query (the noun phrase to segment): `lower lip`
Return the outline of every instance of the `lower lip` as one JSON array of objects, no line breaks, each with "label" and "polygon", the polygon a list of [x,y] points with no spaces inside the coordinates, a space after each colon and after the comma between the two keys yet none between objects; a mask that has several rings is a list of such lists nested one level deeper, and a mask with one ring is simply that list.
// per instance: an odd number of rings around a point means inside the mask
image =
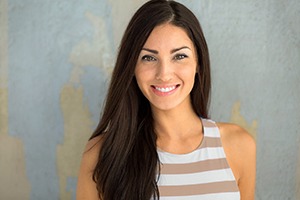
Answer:
[{"label": "lower lip", "polygon": [[157,95],[160,96],[168,96],[174,93],[179,87],[179,85],[176,85],[175,89],[172,90],[168,92],[162,92],[156,89],[154,88],[156,87],[151,87],[153,92]]}]

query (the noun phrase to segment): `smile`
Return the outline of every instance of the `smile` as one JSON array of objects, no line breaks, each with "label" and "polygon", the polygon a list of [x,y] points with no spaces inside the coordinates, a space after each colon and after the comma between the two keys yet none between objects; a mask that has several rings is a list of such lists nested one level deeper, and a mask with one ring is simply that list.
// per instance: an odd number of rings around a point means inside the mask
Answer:
[{"label": "smile", "polygon": [[155,87],[155,89],[161,92],[166,92],[164,93],[169,92],[175,89],[176,87],[177,86],[172,86],[170,87]]},{"label": "smile", "polygon": [[180,84],[176,85],[170,86],[156,86],[152,85],[151,88],[152,86],[152,90],[156,95],[161,96],[163,97],[168,96],[176,92],[177,90],[180,86]]}]

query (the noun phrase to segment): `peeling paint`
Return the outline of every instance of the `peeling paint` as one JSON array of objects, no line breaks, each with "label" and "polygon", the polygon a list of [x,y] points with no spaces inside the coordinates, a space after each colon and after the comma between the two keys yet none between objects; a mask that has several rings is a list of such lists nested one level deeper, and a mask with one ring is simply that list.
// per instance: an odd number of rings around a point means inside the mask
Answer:
[{"label": "peeling paint", "polygon": [[0,170],[0,199],[22,199],[26,200],[29,199],[30,193],[31,188],[26,174],[26,165],[24,153],[23,143],[20,139],[13,137],[8,134],[8,90],[7,86],[8,76],[8,47],[7,43],[8,39],[7,33],[8,29],[7,20],[7,1],[0,1],[0,26],[3,31],[1,31],[0,44]]},{"label": "peeling paint", "polygon": [[8,135],[2,134],[0,137],[0,170],[1,168],[0,175],[0,199],[20,199],[29,200],[30,193],[31,187],[26,174],[26,166],[25,161],[23,144],[20,139],[14,138]]},{"label": "peeling paint", "polygon": [[88,104],[84,99],[84,90],[81,79],[85,72],[84,68],[88,66],[100,68],[107,74],[111,74],[113,61],[110,53],[111,49],[107,35],[104,34],[106,29],[105,25],[105,21],[101,18],[92,14],[91,12],[86,12],[86,17],[93,26],[94,30],[94,35],[92,39],[84,39],[78,42],[78,44],[74,46],[70,53],[69,59],[73,66],[70,76],[69,82],[62,88],[60,101],[64,122],[64,140],[63,144],[57,146],[57,165],[60,183],[60,195],[61,199],[72,199],[72,189],[68,189],[67,181],[71,178],[77,178],[82,153],[85,145],[92,132],[92,128],[95,124],[92,119]]},{"label": "peeling paint", "polygon": [[300,199],[300,147],[299,145],[298,158],[298,162],[296,175],[297,179],[296,183],[296,187],[295,190],[296,188],[296,193],[297,199]]},{"label": "peeling paint", "polygon": [[71,193],[67,191],[67,181],[69,177],[77,178],[82,153],[85,145],[92,132],[92,123],[91,116],[89,112],[88,105],[84,102],[83,91],[82,87],[75,88],[74,86],[70,85],[65,85],[62,91],[60,100],[62,112],[63,112],[64,124],[64,143],[57,146],[57,165],[60,183],[60,198],[66,200],[71,198]]},{"label": "peeling paint", "polygon": [[[112,6],[112,16],[114,29],[115,31],[113,32],[114,40],[117,43],[115,44],[119,44],[121,40],[122,34],[124,32],[127,25],[128,24],[131,17],[134,13],[146,0],[131,0],[129,4],[127,1],[119,0],[109,0],[109,2]],[[120,17],[120,13],[122,13],[122,17]],[[126,10],[126,12],[123,11]]]},{"label": "peeling paint", "polygon": [[80,78],[84,73],[83,67],[90,66],[102,68],[107,74],[111,74],[113,66],[113,59],[111,53],[110,55],[111,50],[111,46],[108,38],[106,34],[105,36],[106,30],[105,21],[99,17],[94,15],[90,12],[86,12],[86,17],[93,26],[94,28],[94,35],[92,40],[84,39],[79,42],[71,51],[69,60],[74,66],[71,74],[70,81],[71,83],[76,84],[80,83]]},{"label": "peeling paint", "polygon": [[7,101],[8,93],[7,88],[1,88],[0,86],[0,136],[3,135],[7,135],[8,131],[8,120]]},{"label": "peeling paint", "polygon": [[241,115],[240,111],[241,105],[242,104],[238,101],[233,105],[231,113],[231,117],[230,122],[234,123],[239,125],[249,132],[253,137],[256,141],[257,131],[257,124],[258,124],[256,120],[254,120],[250,123],[247,122],[245,118]]},{"label": "peeling paint", "polygon": [[[6,88],[7,86],[7,78],[8,72],[7,74],[8,58],[7,59],[8,52],[8,48],[7,44],[8,38],[8,16],[7,12],[8,12],[7,0],[1,0],[0,3],[0,27],[2,30],[0,34],[0,88]],[[0,104],[1,106],[3,105],[1,104]],[[1,120],[0,122],[1,124]],[[1,130],[0,132],[1,134]]]}]

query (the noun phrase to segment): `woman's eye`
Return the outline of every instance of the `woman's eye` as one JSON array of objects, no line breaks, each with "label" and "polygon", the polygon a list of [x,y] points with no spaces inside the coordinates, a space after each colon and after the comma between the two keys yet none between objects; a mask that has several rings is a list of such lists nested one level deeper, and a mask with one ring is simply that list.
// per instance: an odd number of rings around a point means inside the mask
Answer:
[{"label": "woman's eye", "polygon": [[152,61],[156,61],[156,58],[152,56],[146,55],[142,57],[143,62],[144,61],[148,61],[148,62]]},{"label": "woman's eye", "polygon": [[183,54],[179,54],[175,55],[174,59],[177,60],[181,60],[188,57],[187,55]]}]

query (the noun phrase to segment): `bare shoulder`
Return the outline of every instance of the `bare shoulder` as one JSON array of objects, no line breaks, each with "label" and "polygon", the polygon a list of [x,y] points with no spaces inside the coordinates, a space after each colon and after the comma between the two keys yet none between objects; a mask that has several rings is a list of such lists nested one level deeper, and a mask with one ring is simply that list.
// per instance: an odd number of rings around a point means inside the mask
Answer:
[{"label": "bare shoulder", "polygon": [[84,154],[87,153],[91,153],[99,150],[102,142],[102,137],[103,136],[99,135],[88,141],[85,147]]},{"label": "bare shoulder", "polygon": [[217,123],[218,128],[219,128],[223,144],[226,145],[233,145],[242,148],[238,148],[241,150],[243,149],[247,150],[252,151],[254,150],[256,146],[255,142],[253,138],[246,130],[239,126],[235,124],[227,123]]},{"label": "bare shoulder", "polygon": [[84,151],[82,155],[82,158],[81,165],[85,165],[93,171],[95,167],[98,160],[99,153],[101,146],[102,142],[102,138],[101,136],[97,136],[92,139],[88,141],[85,147]]},{"label": "bare shoulder", "polygon": [[255,141],[251,135],[245,130],[237,125],[233,124],[223,123],[216,123],[220,131],[221,139],[226,156],[229,164],[235,176],[236,180],[238,184],[241,195],[241,199],[246,200],[254,200],[255,188],[256,166],[256,146]]},{"label": "bare shoulder", "polygon": [[102,138],[101,136],[97,136],[87,142],[85,149],[82,156],[79,173],[78,178],[77,190],[76,194],[76,198],[82,200],[97,200],[99,199],[96,184],[93,179],[93,173],[98,161],[98,158],[102,142]]},{"label": "bare shoulder", "polygon": [[225,151],[227,157],[234,167],[238,168],[239,174],[240,176],[245,168],[245,165],[247,165],[245,162],[255,159],[256,155],[256,146],[255,141],[253,138],[246,130],[239,126],[234,124],[226,123],[217,123],[220,132],[222,144]]}]

